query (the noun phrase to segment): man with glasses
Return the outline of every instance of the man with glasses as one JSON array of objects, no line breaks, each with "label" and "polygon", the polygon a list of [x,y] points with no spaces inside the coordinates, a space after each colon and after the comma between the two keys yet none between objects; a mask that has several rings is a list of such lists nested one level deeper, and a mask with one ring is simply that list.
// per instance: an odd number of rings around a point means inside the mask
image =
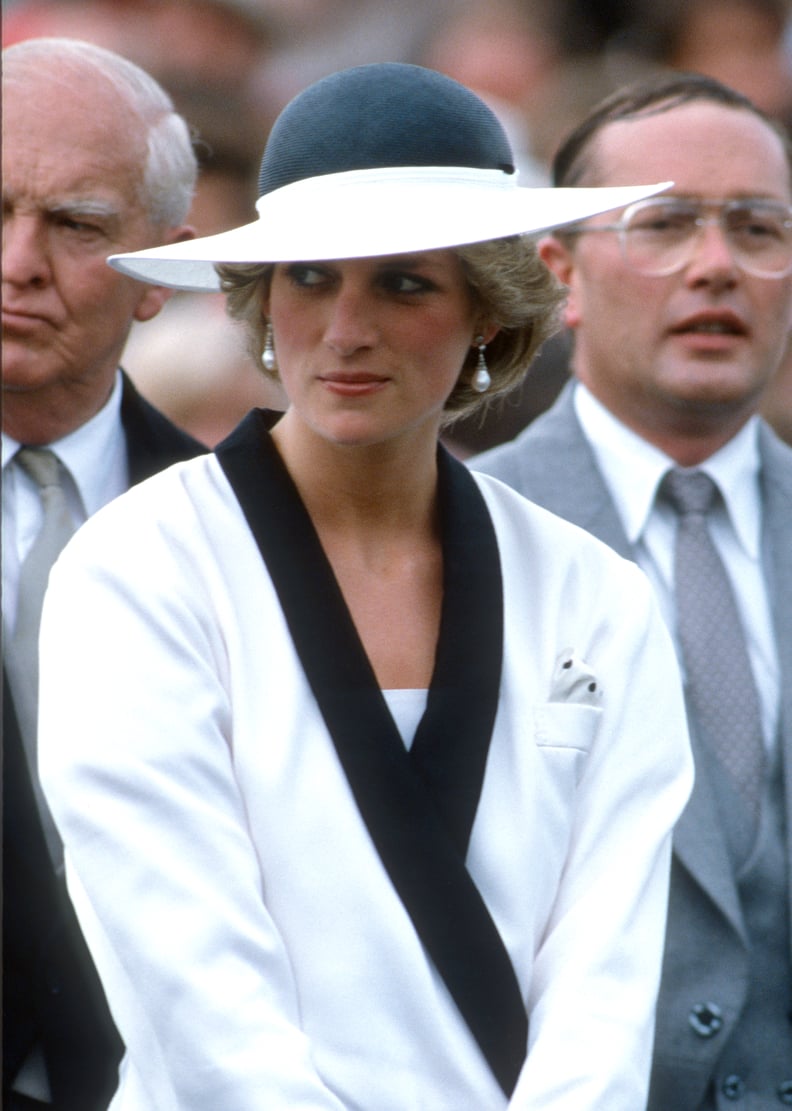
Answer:
[{"label": "man with glasses", "polygon": [[689,265],[697,250],[702,231],[712,224],[719,226],[738,265],[749,274],[770,279],[784,277],[788,274],[792,257],[792,215],[787,204],[760,198],[741,198],[725,201],[671,195],[640,201],[625,209],[617,223],[577,227],[567,234],[576,235],[609,231],[618,233],[623,258],[630,268],[640,274],[661,277],[679,272]]},{"label": "man with glasses", "polygon": [[792,453],[757,415],[760,398],[783,358],[792,326],[792,157],[785,135],[745,97],[708,78],[674,73],[621,90],[596,107],[564,143],[553,164],[557,186],[673,182],[663,195],[543,238],[541,257],[570,289],[564,319],[573,334],[572,379],[554,406],[516,439],[470,461],[473,468],[495,474],[533,500],[590,531],[642,567],[657,590],[676,643],[685,681],[698,781],[677,829],[649,1111],[714,1111],[737,1103],[761,1110],[792,1105],[792,943],[790,939],[792,804]]}]

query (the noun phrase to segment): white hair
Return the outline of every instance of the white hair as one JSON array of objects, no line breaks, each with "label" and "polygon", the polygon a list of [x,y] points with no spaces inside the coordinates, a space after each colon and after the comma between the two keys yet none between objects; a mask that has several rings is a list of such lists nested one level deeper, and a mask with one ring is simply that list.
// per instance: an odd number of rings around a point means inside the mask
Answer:
[{"label": "white hair", "polygon": [[141,182],[141,200],[152,223],[162,227],[176,227],[186,220],[194,195],[198,168],[188,125],[176,111],[169,95],[154,78],[138,66],[115,52],[81,40],[55,37],[25,40],[8,47],[2,51],[4,76],[13,79],[13,65],[46,65],[55,59],[66,68],[70,66],[75,72],[91,70],[102,75],[114,88],[140,120],[144,129],[147,151]]}]

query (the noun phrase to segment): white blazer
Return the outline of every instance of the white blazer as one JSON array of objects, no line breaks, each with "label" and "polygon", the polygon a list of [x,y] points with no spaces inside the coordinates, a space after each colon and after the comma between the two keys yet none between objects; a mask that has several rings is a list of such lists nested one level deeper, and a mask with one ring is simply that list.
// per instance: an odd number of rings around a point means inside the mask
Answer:
[{"label": "white blazer", "polygon": [[466,862],[511,956],[530,1019],[528,1054],[511,1102],[505,1097],[422,945],[373,847],[292,644],[273,585],[232,491],[214,455],[172,468],[115,501],[82,528],[54,568],[42,626],[41,778],[66,846],[70,890],[127,1049],[113,1111],[543,1111],[637,1111],[645,1103],[665,919],[671,830],[691,790],[692,768],[674,652],[642,573],[590,536],[532,505],[496,480],[476,475],[497,532],[504,582],[504,660],[500,702]]}]

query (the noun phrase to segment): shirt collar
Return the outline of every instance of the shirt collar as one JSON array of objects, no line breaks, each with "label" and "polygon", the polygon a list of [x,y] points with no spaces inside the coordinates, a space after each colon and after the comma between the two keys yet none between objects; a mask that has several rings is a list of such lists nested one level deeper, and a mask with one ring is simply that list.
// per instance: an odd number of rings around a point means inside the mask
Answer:
[{"label": "shirt collar", "polygon": [[[574,401],[576,412],[615,502],[629,540],[633,545],[640,540],[652,511],[658,486],[666,472],[678,464],[621,422],[578,381],[575,385]],[[730,441],[699,466],[717,483],[723,497],[730,523],[739,542],[753,559],[758,559],[761,545],[761,517],[759,487],[760,461],[758,443],[758,418],[752,417]]]},{"label": "shirt collar", "polygon": [[[121,399],[123,390],[121,375],[119,371],[109,399],[98,413],[87,422],[64,437],[46,446],[55,453],[72,476],[87,515],[91,515],[108,501],[108,477],[115,472],[119,464],[118,452],[125,452],[123,438],[119,436]],[[22,445],[3,432],[2,437],[2,465],[4,469]]]}]

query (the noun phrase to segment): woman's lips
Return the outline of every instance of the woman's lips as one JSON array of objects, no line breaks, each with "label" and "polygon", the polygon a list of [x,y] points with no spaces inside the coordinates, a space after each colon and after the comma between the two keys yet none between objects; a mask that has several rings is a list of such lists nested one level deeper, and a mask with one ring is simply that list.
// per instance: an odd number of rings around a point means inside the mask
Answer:
[{"label": "woman's lips", "polygon": [[355,396],[361,396],[378,391],[384,387],[389,380],[385,377],[370,375],[326,375],[319,379],[327,389],[335,393],[350,397]]}]

